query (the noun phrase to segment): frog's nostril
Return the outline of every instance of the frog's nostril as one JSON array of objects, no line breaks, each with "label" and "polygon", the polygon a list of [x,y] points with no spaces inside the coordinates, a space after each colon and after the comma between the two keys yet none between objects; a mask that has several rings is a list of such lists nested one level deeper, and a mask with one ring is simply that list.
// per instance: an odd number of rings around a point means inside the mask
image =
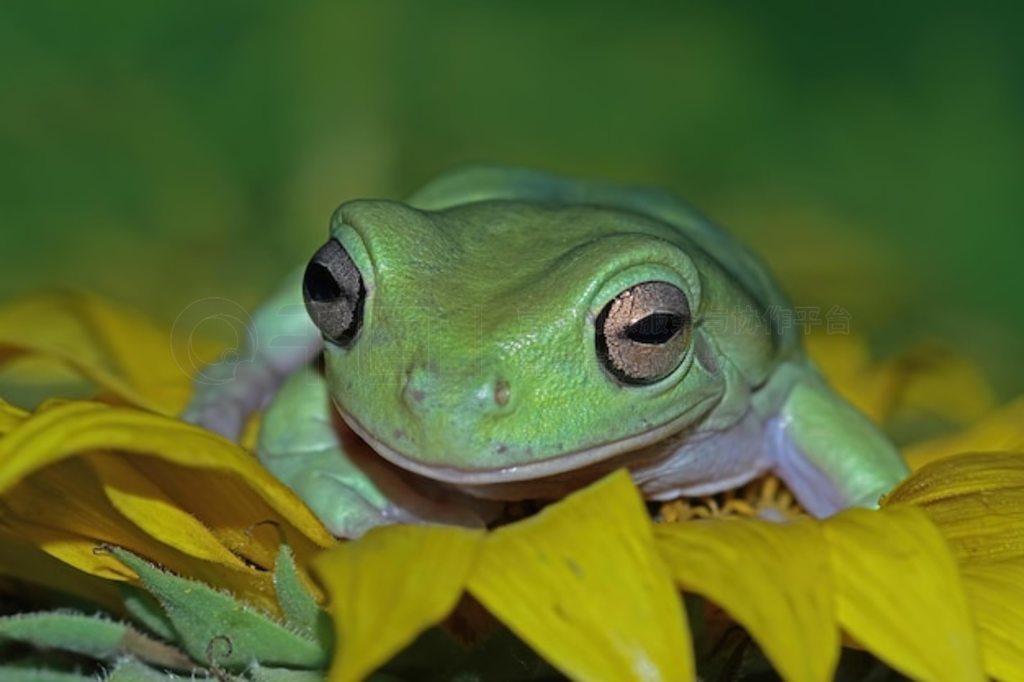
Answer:
[{"label": "frog's nostril", "polygon": [[401,396],[406,405],[413,410],[419,410],[423,409],[431,389],[432,378],[429,372],[419,365],[411,365],[406,369],[404,381],[401,388]]}]

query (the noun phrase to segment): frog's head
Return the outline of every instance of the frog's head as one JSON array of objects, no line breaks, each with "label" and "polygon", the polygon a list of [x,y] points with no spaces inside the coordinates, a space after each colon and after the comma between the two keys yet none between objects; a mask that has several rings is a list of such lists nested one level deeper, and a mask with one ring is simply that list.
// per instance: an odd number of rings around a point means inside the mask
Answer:
[{"label": "frog's head", "polygon": [[659,441],[690,426],[709,412],[726,391],[725,357],[706,320],[714,301],[732,301],[732,289],[708,258],[673,227],[629,213],[587,206],[559,207],[504,201],[474,203],[441,212],[423,212],[398,203],[362,200],[341,205],[332,220],[332,237],[312,258],[303,281],[307,309],[324,336],[326,373],[333,398],[344,420],[381,455],[401,467],[432,478],[470,486],[546,477],[574,470]]}]

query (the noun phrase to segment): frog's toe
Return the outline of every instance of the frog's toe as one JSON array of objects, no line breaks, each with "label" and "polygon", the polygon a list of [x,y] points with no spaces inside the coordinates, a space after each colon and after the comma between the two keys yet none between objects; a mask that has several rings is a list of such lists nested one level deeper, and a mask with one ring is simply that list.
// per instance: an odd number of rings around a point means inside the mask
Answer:
[{"label": "frog's toe", "polygon": [[234,441],[238,440],[243,430],[245,418],[245,411],[243,406],[229,399],[216,402],[193,403],[180,415],[183,420],[223,436]]},{"label": "frog's toe", "polygon": [[[330,533],[340,538],[357,538],[374,527],[393,524],[404,520],[398,509],[389,504],[379,505],[373,503],[356,488],[327,473],[317,473],[307,479],[302,495],[312,502],[313,510]],[[315,504],[316,500],[322,500],[325,504]]]}]

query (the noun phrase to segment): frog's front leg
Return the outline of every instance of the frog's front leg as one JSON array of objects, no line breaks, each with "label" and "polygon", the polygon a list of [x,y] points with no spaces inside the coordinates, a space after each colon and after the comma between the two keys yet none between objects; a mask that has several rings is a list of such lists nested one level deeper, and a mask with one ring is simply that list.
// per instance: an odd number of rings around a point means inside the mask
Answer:
[{"label": "frog's front leg", "polygon": [[282,285],[254,314],[237,355],[207,366],[195,380],[195,391],[191,401],[182,414],[182,418],[234,440],[238,439],[249,416],[265,406],[288,375],[311,360],[323,348],[320,333],[307,315],[302,298],[302,269],[291,273]]},{"label": "frog's front leg", "polygon": [[416,478],[385,461],[343,423],[333,407],[324,378],[315,368],[307,367],[293,374],[283,385],[264,414],[258,446],[258,456],[265,467],[300,496],[332,534],[341,537],[358,537],[374,526],[400,523],[438,523],[482,528],[494,505],[468,498],[428,480]]},{"label": "frog's front leg", "polygon": [[866,417],[832,391],[816,373],[806,370],[795,382],[778,415],[768,422],[768,433],[778,473],[806,510],[818,517],[826,517],[850,506],[877,507],[881,496],[888,492],[907,476],[908,470],[897,450]]}]

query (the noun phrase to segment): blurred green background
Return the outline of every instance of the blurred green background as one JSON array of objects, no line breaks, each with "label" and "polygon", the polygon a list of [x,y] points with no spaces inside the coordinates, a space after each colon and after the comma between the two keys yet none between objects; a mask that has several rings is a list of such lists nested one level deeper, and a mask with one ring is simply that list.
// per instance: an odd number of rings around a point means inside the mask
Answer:
[{"label": "blurred green background", "polygon": [[364,2],[6,2],[0,5],[0,231],[0,298],[61,283],[89,288],[168,320],[195,298],[220,295],[250,306],[323,240],[330,211],[342,200],[362,196],[400,197],[443,169],[468,161],[489,161],[668,187],[751,241],[778,272],[799,304],[844,307],[884,348],[915,338],[944,339],[992,367],[1007,391],[1024,386],[1018,360],[1024,324],[1018,269],[1024,238],[1024,48],[1018,34],[1024,12],[974,3],[848,3],[845,7],[786,2],[691,3],[471,2]]}]

